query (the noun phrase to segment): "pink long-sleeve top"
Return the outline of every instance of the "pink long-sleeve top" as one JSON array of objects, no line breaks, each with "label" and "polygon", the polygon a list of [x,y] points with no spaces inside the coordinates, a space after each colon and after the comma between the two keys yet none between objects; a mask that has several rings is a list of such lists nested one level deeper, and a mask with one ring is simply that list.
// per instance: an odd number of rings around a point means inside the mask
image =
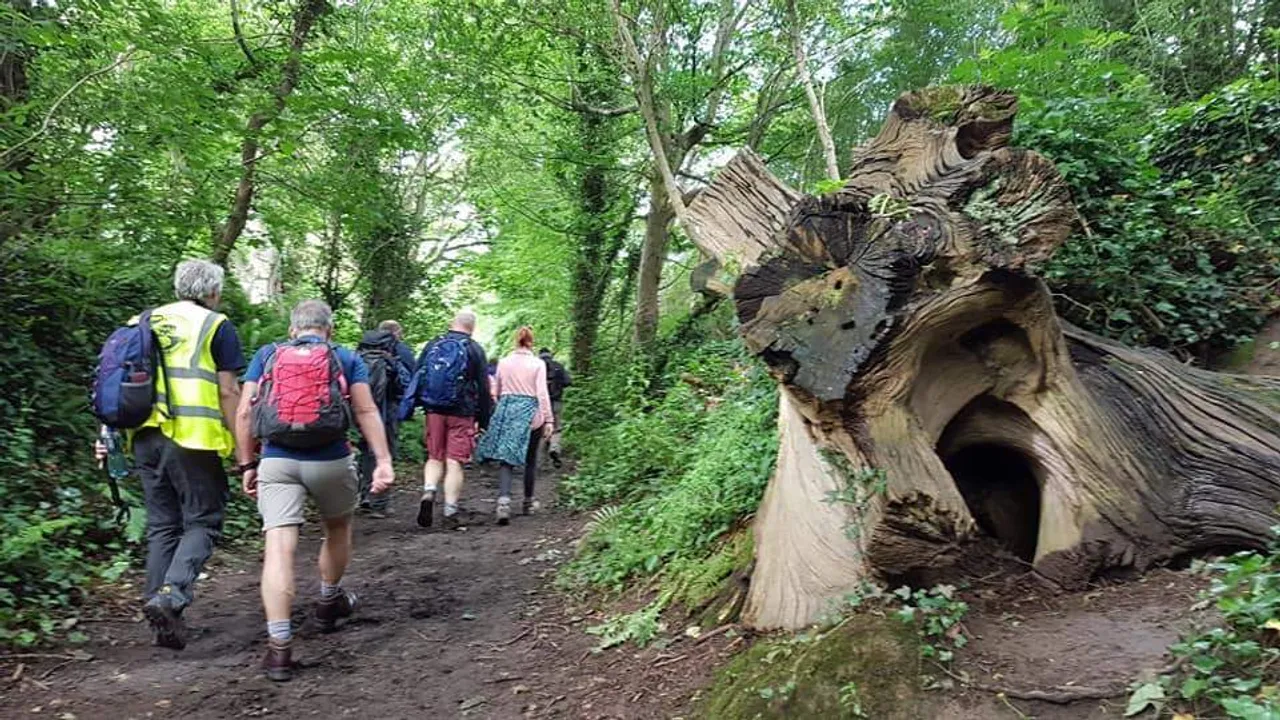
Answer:
[{"label": "pink long-sleeve top", "polygon": [[553,412],[547,382],[547,371],[546,364],[530,350],[521,348],[516,350],[499,361],[492,389],[495,399],[505,395],[522,395],[536,397],[538,401],[539,411],[534,414],[531,426],[535,429],[553,423]]}]

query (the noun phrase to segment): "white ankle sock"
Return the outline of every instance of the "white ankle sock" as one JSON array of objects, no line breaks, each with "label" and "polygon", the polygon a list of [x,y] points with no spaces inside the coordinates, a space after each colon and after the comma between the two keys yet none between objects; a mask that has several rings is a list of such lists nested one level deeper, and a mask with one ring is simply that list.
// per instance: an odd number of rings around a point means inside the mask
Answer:
[{"label": "white ankle sock", "polygon": [[279,642],[290,642],[292,635],[291,620],[270,621],[267,622],[267,628],[270,638]]}]

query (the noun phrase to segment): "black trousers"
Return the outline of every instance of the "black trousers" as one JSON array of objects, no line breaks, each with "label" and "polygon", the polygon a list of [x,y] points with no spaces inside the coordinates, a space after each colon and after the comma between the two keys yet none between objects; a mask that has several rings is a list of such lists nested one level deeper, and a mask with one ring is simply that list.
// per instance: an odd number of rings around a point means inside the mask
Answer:
[{"label": "black trousers", "polygon": [[220,538],[229,494],[227,477],[220,457],[216,452],[185,449],[153,427],[137,432],[133,442],[136,463],[142,482],[146,512],[147,551],[145,596],[149,599],[167,587],[178,606],[185,606],[192,601],[194,584]]}]

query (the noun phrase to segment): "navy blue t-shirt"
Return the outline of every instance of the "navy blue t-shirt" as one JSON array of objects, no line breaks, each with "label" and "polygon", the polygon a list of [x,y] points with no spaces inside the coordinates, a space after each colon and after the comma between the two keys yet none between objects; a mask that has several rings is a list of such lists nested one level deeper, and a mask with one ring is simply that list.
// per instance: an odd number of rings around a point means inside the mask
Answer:
[{"label": "navy blue t-shirt", "polygon": [[[327,461],[340,459],[347,456],[352,452],[348,441],[342,440],[326,446],[310,449],[295,449],[271,446],[269,443],[263,442],[262,458],[282,458],[303,461]],[[335,346],[338,358],[349,387],[358,384],[368,384],[369,378],[367,367],[357,353],[343,347]],[[244,377],[245,382],[260,382],[267,361],[275,351],[277,345],[272,344],[261,347],[255,354]],[[313,336],[304,336],[297,340],[311,342],[325,342],[320,338]]]},{"label": "navy blue t-shirt", "polygon": [[229,317],[220,324],[214,334],[211,344],[211,353],[215,368],[219,371],[225,371],[238,373],[246,368],[242,344],[234,327]]}]

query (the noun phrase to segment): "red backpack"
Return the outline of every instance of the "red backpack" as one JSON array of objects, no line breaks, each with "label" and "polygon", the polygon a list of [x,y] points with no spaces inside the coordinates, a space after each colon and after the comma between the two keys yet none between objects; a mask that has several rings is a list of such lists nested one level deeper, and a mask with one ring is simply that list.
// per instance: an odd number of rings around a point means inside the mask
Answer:
[{"label": "red backpack", "polygon": [[328,343],[301,341],[278,345],[266,362],[257,395],[254,400],[253,421],[254,435],[259,439],[278,446],[300,449],[321,447],[345,439],[350,425],[347,384],[336,349]]}]

